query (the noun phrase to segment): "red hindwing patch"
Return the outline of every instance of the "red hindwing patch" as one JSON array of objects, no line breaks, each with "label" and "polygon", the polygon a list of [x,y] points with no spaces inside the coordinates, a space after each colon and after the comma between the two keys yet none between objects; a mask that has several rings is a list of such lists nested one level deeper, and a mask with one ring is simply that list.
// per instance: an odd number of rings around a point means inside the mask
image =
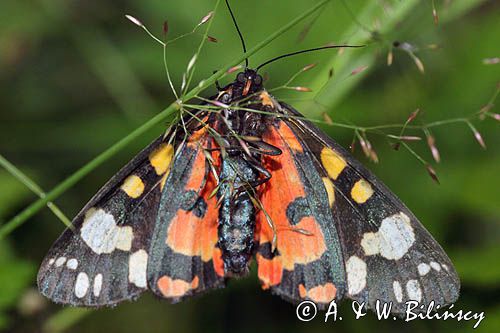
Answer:
[{"label": "red hindwing patch", "polygon": [[[284,122],[280,122],[280,127],[277,129],[271,125],[263,139],[268,143],[282,150],[282,154],[277,156],[265,156],[264,165],[272,174],[272,178],[261,186],[260,197],[264,211],[259,212],[256,220],[258,233],[257,237],[261,246],[266,243],[271,243],[276,232],[276,248],[279,254],[271,259],[267,259],[258,254],[257,258],[259,269],[258,275],[264,287],[280,284],[283,269],[292,271],[295,264],[306,264],[319,259],[327,249],[320,226],[313,216],[307,216],[300,219],[294,226],[287,215],[290,204],[297,199],[306,195],[295,163],[293,154],[302,151],[302,147],[295,135]],[[274,231],[266,216],[266,212],[274,225]]]}]

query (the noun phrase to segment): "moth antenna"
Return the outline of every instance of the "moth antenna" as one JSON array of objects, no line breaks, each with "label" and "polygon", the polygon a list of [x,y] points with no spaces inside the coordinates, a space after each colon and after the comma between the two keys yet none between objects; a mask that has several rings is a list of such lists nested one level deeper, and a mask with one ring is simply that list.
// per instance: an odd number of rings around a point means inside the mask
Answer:
[{"label": "moth antenna", "polygon": [[311,52],[321,50],[337,48],[345,48],[343,47],[355,48],[364,47],[364,45],[329,45],[327,46],[319,47],[302,50],[289,53],[273,58],[267,61],[266,61],[257,67],[256,67],[255,71],[258,72],[259,69],[271,63],[284,58],[294,56],[299,54]]},{"label": "moth antenna", "polygon": [[[230,6],[228,0],[225,0],[226,4],[232,19],[242,44],[243,52],[246,53],[247,51],[244,39],[242,34],[240,30],[234,15]],[[245,69],[248,68],[248,58],[245,58]]]}]

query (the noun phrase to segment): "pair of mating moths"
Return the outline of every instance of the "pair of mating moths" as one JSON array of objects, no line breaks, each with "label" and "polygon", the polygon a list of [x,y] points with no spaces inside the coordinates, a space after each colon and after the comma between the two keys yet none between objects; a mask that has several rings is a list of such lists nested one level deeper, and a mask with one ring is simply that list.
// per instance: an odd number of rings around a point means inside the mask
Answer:
[{"label": "pair of mating moths", "polygon": [[369,308],[374,308],[376,300],[393,303],[392,313],[404,312],[406,301],[415,300],[426,304],[432,301],[442,305],[454,302],[459,296],[459,280],[451,262],[439,245],[405,206],[373,175],[341,147],[291,107],[275,99],[263,88],[261,75],[247,69],[209,100],[226,107],[215,108],[209,103],[190,114],[142,151],[104,186],[73,220],[74,230],[67,229],[55,243],[42,263],[38,276],[39,290],[56,303],[96,307],[133,299],[146,290],[173,302],[223,286],[228,278],[247,274],[252,257],[256,259],[262,287],[294,303],[309,299],[324,307],[331,301],[346,298],[366,303]]}]

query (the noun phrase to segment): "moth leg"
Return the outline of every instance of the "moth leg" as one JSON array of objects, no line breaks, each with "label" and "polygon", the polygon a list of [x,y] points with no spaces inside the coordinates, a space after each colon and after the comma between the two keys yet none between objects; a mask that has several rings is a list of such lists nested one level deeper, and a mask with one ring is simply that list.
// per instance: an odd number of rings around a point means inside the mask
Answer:
[{"label": "moth leg", "polygon": [[211,154],[211,152],[220,150],[220,148],[211,148],[211,143],[209,142],[207,148],[204,148],[203,152],[204,154],[209,167],[207,169],[206,167],[206,172],[204,182],[206,184],[209,172],[212,172],[212,176],[213,175],[217,185],[218,186],[220,182],[219,176],[216,169],[214,165],[214,160]]},{"label": "moth leg", "polygon": [[248,141],[252,147],[254,152],[263,155],[267,155],[272,156],[281,155],[282,153],[281,149],[266,142],[261,140],[262,141]]},{"label": "moth leg", "polygon": [[205,156],[205,161],[206,165],[205,169],[205,173],[198,195],[201,193],[208,181],[208,178],[211,171],[215,178],[217,183],[219,183],[219,178],[215,169],[215,167],[213,164],[214,161],[213,158],[209,152],[211,148],[211,142],[207,142],[207,148],[202,148]]},{"label": "moth leg", "polygon": [[[250,149],[251,153],[262,155],[268,155],[272,156],[279,155],[282,153],[280,149],[271,145],[266,144],[267,143],[261,142],[265,144],[266,145],[264,145],[260,147],[255,147],[254,145],[250,145]],[[225,148],[228,153],[234,153],[243,152],[245,151],[242,147],[238,146],[226,146]],[[221,149],[220,147],[216,147],[216,148],[205,149],[208,151],[220,151]],[[258,149],[258,148],[262,148],[263,149]]]},{"label": "moth leg", "polygon": [[277,231],[276,226],[273,221],[271,217],[266,210],[263,204],[258,198],[251,196],[252,201],[253,201],[255,206],[259,208],[263,213],[265,217],[267,223],[271,229],[271,230],[273,234],[271,246],[271,250],[273,254],[275,254],[277,249]]},{"label": "moth leg", "polygon": [[244,157],[245,161],[253,168],[265,177],[254,181],[247,181],[239,186],[234,190],[235,195],[237,196],[245,192],[253,196],[255,193],[255,188],[260,185],[267,182],[272,176],[268,170],[264,168],[264,167],[254,160]]}]

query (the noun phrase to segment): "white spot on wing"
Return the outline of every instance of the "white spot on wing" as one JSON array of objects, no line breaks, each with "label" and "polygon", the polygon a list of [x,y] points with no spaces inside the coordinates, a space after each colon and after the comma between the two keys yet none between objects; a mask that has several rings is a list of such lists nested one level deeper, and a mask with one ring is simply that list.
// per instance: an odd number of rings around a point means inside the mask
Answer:
[{"label": "white spot on wing", "polygon": [[356,256],[351,256],[346,263],[346,270],[348,287],[348,291],[350,295],[355,295],[362,291],[366,284],[366,274],[367,276],[366,264],[363,260]]},{"label": "white spot on wing", "polygon": [[63,266],[66,261],[66,257],[59,257],[55,262],[55,266],[58,267]]},{"label": "white spot on wing", "polygon": [[100,273],[95,276],[93,284],[93,293],[95,297],[98,297],[100,294],[102,287],[103,277],[101,273]]},{"label": "white spot on wing", "polygon": [[395,280],[393,283],[393,288],[395,297],[398,302],[402,302],[403,298],[403,293],[401,285],[402,284],[398,283],[400,282]]},{"label": "white spot on wing", "polygon": [[74,293],[75,291],[75,296],[79,298],[83,298],[87,293],[89,286],[89,279],[87,274],[83,272],[80,272],[77,277],[76,279]]},{"label": "white spot on wing", "polygon": [[421,291],[419,282],[416,280],[409,280],[406,285],[406,289],[408,296],[410,300],[414,300],[418,302],[420,302],[422,298],[422,291]]},{"label": "white spot on wing", "polygon": [[70,259],[69,259],[66,264],[66,267],[73,270],[76,270],[78,266],[78,261],[74,258]]},{"label": "white spot on wing", "polygon": [[415,241],[415,235],[408,216],[401,212],[383,219],[383,220],[377,233],[370,232],[364,234],[361,244],[366,255],[372,255],[379,254],[387,259],[397,260],[404,256]]},{"label": "white spot on wing", "polygon": [[140,288],[146,288],[147,284],[146,283],[146,275],[148,256],[147,252],[142,249],[130,255],[129,262],[129,282],[134,284]]},{"label": "white spot on wing", "polygon": [[363,238],[361,242],[361,245],[366,255],[373,255],[378,254],[380,250],[380,246],[379,237],[378,233],[368,232],[363,235]]},{"label": "white spot on wing", "polygon": [[125,251],[130,251],[133,237],[133,232],[131,226],[117,226],[113,215],[107,213],[102,209],[91,208],[86,212],[84,221],[80,232],[83,240],[96,254],[110,253],[117,249]]},{"label": "white spot on wing", "polygon": [[439,272],[441,269],[441,267],[439,263],[432,261],[431,263],[430,261],[430,266],[435,270]]},{"label": "white spot on wing", "polygon": [[429,274],[430,269],[431,269],[429,265],[425,263],[420,263],[417,268],[420,276],[425,276],[428,272]]},{"label": "white spot on wing", "polygon": [[116,248],[125,251],[130,251],[132,243],[133,236],[132,227],[128,226],[124,226],[126,227],[117,227],[117,229],[121,229],[117,232],[118,234],[116,244]]},{"label": "white spot on wing", "polygon": [[53,265],[55,261],[55,259],[53,258],[51,258],[48,263],[48,265]]}]

